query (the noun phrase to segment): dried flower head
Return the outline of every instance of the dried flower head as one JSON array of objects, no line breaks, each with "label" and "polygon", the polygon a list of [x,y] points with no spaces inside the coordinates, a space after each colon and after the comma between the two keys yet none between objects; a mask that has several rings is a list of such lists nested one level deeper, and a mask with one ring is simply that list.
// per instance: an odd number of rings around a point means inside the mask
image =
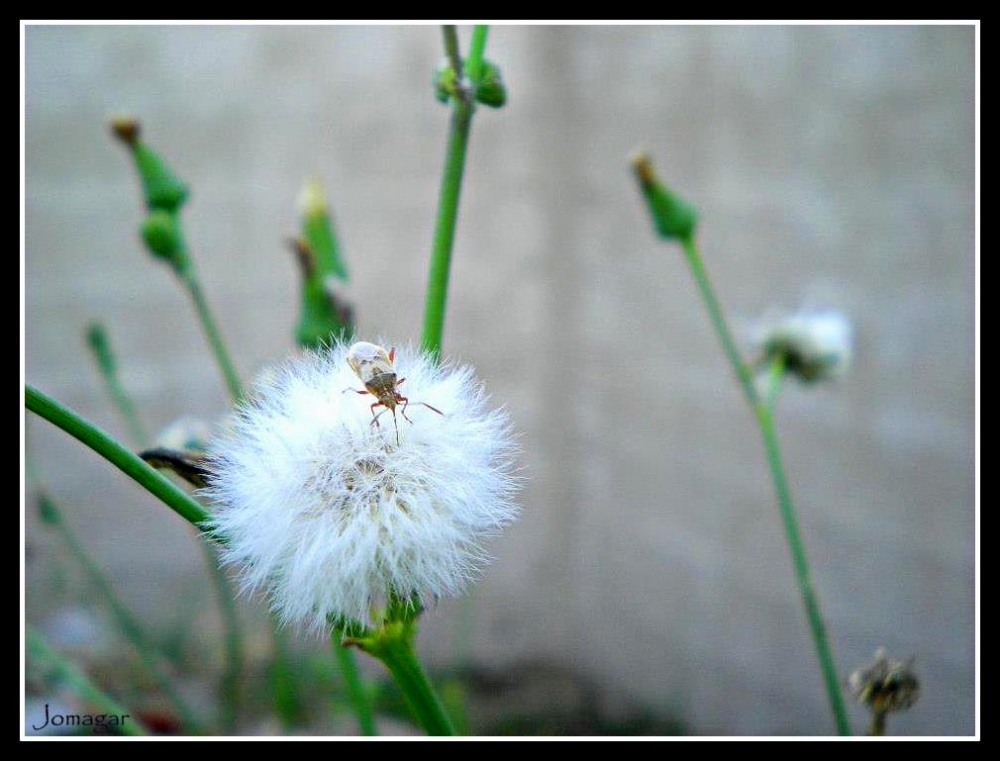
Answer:
[{"label": "dried flower head", "polygon": [[461,592],[487,558],[482,541],[516,518],[518,510],[512,499],[518,486],[512,473],[514,450],[509,419],[503,409],[490,409],[487,395],[468,366],[436,365],[431,358],[406,348],[395,355],[393,369],[411,402],[398,420],[398,439],[389,415],[373,426],[373,395],[357,393],[362,382],[348,363],[349,346],[339,344],[289,360],[259,381],[223,434],[209,445],[210,485],[206,492],[214,502],[213,529],[225,540],[225,560],[244,567],[244,589],[268,589],[273,607],[283,621],[301,623],[314,630],[324,630],[332,619],[372,624],[372,611],[393,597],[431,599]]},{"label": "dried flower head", "polygon": [[852,326],[843,314],[837,311],[830,310],[819,312],[801,312],[765,322],[755,330],[755,341],[759,348],[763,363],[769,362],[777,356],[782,356],[788,372],[796,374],[804,381],[809,382],[837,377],[845,373],[850,365],[852,357]]},{"label": "dried flower head", "polygon": [[870,707],[873,713],[881,714],[910,708],[918,699],[920,690],[919,681],[913,668],[913,659],[903,662],[889,659],[884,649],[880,648],[876,653],[872,663],[856,670],[849,676],[849,687],[856,700]]}]

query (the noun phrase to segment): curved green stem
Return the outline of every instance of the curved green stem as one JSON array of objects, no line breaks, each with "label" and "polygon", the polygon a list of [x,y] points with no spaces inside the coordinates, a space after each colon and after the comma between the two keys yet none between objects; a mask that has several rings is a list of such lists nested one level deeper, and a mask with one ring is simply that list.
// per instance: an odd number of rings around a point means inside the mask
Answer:
[{"label": "curved green stem", "polygon": [[25,384],[25,407],[62,429],[102,456],[184,518],[203,530],[210,516],[204,507],[108,434],[73,411],[29,384]]},{"label": "curved green stem", "polygon": [[[242,651],[242,641],[236,609],[234,592],[228,578],[219,565],[216,546],[208,542],[199,542],[205,554],[206,562],[216,595],[224,630],[225,656],[226,665],[221,678],[222,723],[225,730],[231,730],[236,723],[241,695],[240,685],[243,658]],[[112,400],[130,425],[134,445],[145,446],[149,444],[149,439],[136,413],[132,400],[119,380],[116,371],[117,363],[105,330],[101,324],[95,322],[88,330],[88,340]],[[114,607],[114,599],[105,580],[106,594]],[[64,533],[69,532],[69,527],[61,520],[59,526]],[[128,634],[128,627],[122,622],[122,629]],[[96,565],[88,558],[89,564],[96,569]],[[192,714],[185,722],[190,723],[193,718]],[[161,681],[161,688],[167,689]]]},{"label": "curved green stem", "polygon": [[754,405],[777,497],[787,542],[791,553],[795,575],[815,646],[831,708],[839,735],[850,735],[851,731],[825,626],[811,578],[810,570],[794,506],[786,476],[773,417],[773,407],[784,372],[783,356],[777,355],[770,365],[766,398]]},{"label": "curved green stem", "polygon": [[239,399],[242,395],[242,386],[238,376],[210,310],[199,281],[193,271],[192,267],[188,266],[182,276],[182,281],[189,292],[196,309],[200,321],[218,365],[224,377],[229,394],[234,401]]},{"label": "curved green stem", "polygon": [[368,653],[382,661],[392,675],[419,723],[430,736],[451,736],[456,734],[453,726],[419,661],[413,648],[416,628],[412,622],[393,622],[364,638],[347,642],[358,645]]},{"label": "curved green stem", "polygon": [[46,672],[46,678],[59,680],[66,685],[85,702],[97,708],[100,714],[118,717],[122,722],[114,728],[123,735],[147,735],[145,727],[117,701],[95,686],[86,675],[67,659],[52,648],[41,634],[30,624],[25,624],[25,643],[27,656]]},{"label": "curved green stem", "polygon": [[333,650],[343,679],[349,702],[354,712],[361,734],[365,736],[377,736],[378,732],[372,708],[371,702],[361,678],[353,651],[341,642],[343,633],[341,629],[334,628],[331,640]]}]

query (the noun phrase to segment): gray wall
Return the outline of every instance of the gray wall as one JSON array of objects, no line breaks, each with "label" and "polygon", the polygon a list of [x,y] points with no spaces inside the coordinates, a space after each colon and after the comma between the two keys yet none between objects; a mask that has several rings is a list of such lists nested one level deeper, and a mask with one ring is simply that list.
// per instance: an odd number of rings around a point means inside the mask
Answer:
[{"label": "gray wall", "polygon": [[[445,350],[471,362],[515,418],[524,450],[524,518],[492,547],[497,559],[476,591],[474,657],[492,665],[545,656],[588,673],[606,689],[611,712],[632,703],[676,714],[699,733],[823,733],[832,729],[758,437],[676,247],[655,241],[625,159],[638,145],[650,150],[662,175],[700,208],[700,244],[723,300],[741,331],[770,307],[836,306],[852,315],[858,340],[855,369],[838,385],[808,390],[790,382],[778,418],[818,589],[841,674],[862,663],[882,644],[896,657],[915,655],[924,686],[921,704],[889,725],[901,735],[974,732],[974,35],[971,27],[496,27],[487,54],[501,65],[511,95],[506,109],[476,113],[455,251]],[[224,410],[225,395],[189,306],[167,270],[148,260],[136,239],[141,207],[133,169],[104,126],[109,112],[122,109],[141,114],[148,139],[194,187],[184,218],[201,274],[238,366],[247,375],[290,350],[298,274],[281,240],[297,228],[295,198],[306,175],[318,175],[327,187],[351,270],[361,335],[417,339],[447,117],[430,93],[430,72],[442,54],[437,28],[252,28],[31,27],[26,32],[26,170],[25,347],[27,379],[123,437],[127,432],[105,398],[81,338],[88,319],[109,324],[125,379],[154,429],[185,413],[214,418]],[[151,622],[166,623],[203,577],[189,527],[73,441],[40,421],[29,419],[29,445],[42,476],[128,600]],[[28,512],[28,619],[43,620],[73,596],[52,587],[59,547]],[[433,662],[451,658],[460,605],[449,601],[427,616],[421,645]],[[215,627],[209,601],[199,626]]]}]

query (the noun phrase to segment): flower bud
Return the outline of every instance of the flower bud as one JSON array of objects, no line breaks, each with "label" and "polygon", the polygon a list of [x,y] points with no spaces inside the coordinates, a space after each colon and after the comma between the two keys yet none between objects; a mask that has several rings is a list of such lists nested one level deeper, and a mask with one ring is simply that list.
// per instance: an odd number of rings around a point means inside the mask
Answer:
[{"label": "flower bud", "polygon": [[506,102],[506,89],[501,77],[501,73],[498,67],[490,61],[484,60],[482,64],[481,74],[475,85],[475,99],[484,105],[494,108],[502,107]]},{"label": "flower bud", "polygon": [[175,214],[162,210],[154,210],[147,215],[141,226],[141,235],[147,247],[152,254],[167,261],[179,272],[186,267],[187,260],[179,224]]},{"label": "flower bud", "polygon": [[639,183],[640,189],[647,203],[657,234],[663,239],[690,239],[694,234],[697,223],[697,213],[694,208],[664,186],[659,180],[654,172],[651,160],[645,154],[637,153],[631,159],[633,170]]}]

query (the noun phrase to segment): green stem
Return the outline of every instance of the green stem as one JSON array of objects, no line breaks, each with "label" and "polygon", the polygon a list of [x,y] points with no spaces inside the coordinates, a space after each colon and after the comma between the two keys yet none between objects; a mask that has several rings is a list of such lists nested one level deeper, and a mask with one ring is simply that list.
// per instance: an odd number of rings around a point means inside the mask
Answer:
[{"label": "green stem", "polygon": [[95,322],[88,329],[88,343],[112,401],[124,419],[134,443],[143,444],[148,441],[148,436],[131,399],[120,382],[117,371],[117,363],[104,326]]},{"label": "green stem", "polygon": [[488,31],[489,29],[488,25],[476,25],[473,30],[469,50],[469,54],[465,62],[466,70],[468,76],[474,82],[478,82],[481,77],[483,61]]},{"label": "green stem", "polygon": [[456,81],[460,81],[463,75],[462,60],[460,53],[457,31],[456,25],[443,25],[442,30],[445,52],[456,75]]},{"label": "green stem", "polygon": [[[226,731],[235,727],[241,693],[240,684],[242,669],[242,643],[235,603],[235,595],[227,576],[219,566],[216,548],[209,542],[199,542],[205,552],[206,562],[216,595],[223,623],[226,663],[221,679],[220,690],[223,704],[222,723]],[[140,422],[131,399],[119,381],[116,370],[117,364],[104,327],[95,323],[88,331],[89,343],[113,401],[130,424],[134,445],[145,446],[150,442]],[[61,519],[59,524],[63,532],[68,532],[69,528]],[[109,588],[106,593],[110,596]]]},{"label": "green stem", "polygon": [[189,292],[195,306],[200,321],[218,365],[224,377],[230,397],[235,401],[242,397],[242,386],[228,353],[217,326],[212,316],[200,284],[191,266],[188,266],[182,276],[182,281]]},{"label": "green stem", "polygon": [[437,695],[430,683],[414,651],[412,644],[412,636],[397,636],[389,635],[378,638],[377,644],[367,651],[380,659],[391,673],[420,724],[430,736],[455,736],[455,730]]},{"label": "green stem", "polygon": [[25,628],[26,655],[45,671],[47,677],[57,679],[65,684],[85,702],[95,707],[100,714],[121,717],[121,724],[115,728],[124,735],[144,735],[148,733],[139,721],[120,704],[93,684],[86,675],[67,659],[54,650],[32,625],[26,623]]},{"label": "green stem", "polygon": [[210,517],[204,507],[108,434],[73,411],[29,384],[25,384],[25,407],[62,429],[102,456],[184,518],[202,530]]},{"label": "green stem", "polygon": [[728,327],[722,308],[716,296],[702,259],[693,238],[687,235],[681,241],[685,255],[709,313],[714,328],[732,368],[738,379],[749,404],[754,407],[758,402],[758,396],[750,369],[743,361],[731,332]]},{"label": "green stem", "polygon": [[214,543],[202,542],[205,554],[206,562],[216,595],[224,631],[225,666],[220,682],[220,690],[222,702],[221,723],[227,732],[234,730],[238,717],[242,694],[241,683],[243,668],[243,646],[234,591],[228,577],[219,562],[218,550]]},{"label": "green stem", "polygon": [[804,545],[798,524],[796,512],[785,473],[773,417],[773,405],[784,371],[784,360],[779,354],[771,363],[768,380],[767,401],[758,402],[755,407],[769,466],[775,487],[787,542],[791,553],[796,578],[816,650],[832,712],[834,716],[838,734],[849,736],[851,732],[834,662],[818,600],[813,585]]},{"label": "green stem", "polygon": [[785,473],[773,419],[773,406],[784,370],[783,361],[779,358],[772,364],[767,391],[763,400],[757,392],[750,369],[743,361],[692,236],[686,236],[681,239],[684,252],[709,313],[713,325],[734,373],[737,377],[747,400],[756,413],[791,555],[796,579],[802,599],[838,733],[845,736],[851,733],[832,655],[818,601],[812,584],[809,567],[797,521],[796,512]]},{"label": "green stem", "polygon": [[275,709],[283,728],[288,729],[299,723],[303,711],[295,685],[295,677],[289,653],[289,646],[285,631],[275,619],[272,613],[269,617],[274,652],[271,667],[271,683]]},{"label": "green stem", "polygon": [[[430,269],[426,294],[421,344],[422,349],[438,358],[441,350],[451,256],[457,219],[462,180],[472,116],[474,109],[470,93],[460,89],[458,94],[452,100],[452,113],[450,122],[445,162],[439,196],[438,210],[433,239]],[[444,31],[445,47],[461,82],[461,64],[454,27],[445,26]],[[485,45],[485,35],[481,41]]]},{"label": "green stem", "polygon": [[193,731],[202,731],[201,723],[176,689],[162,664],[154,646],[135,617],[115,593],[113,588],[99,567],[66,524],[56,503],[43,493],[39,498],[44,503],[41,508],[49,523],[56,528],[75,560],[83,569],[91,584],[98,589],[110,609],[115,620],[125,637],[133,646],[143,665],[152,676],[157,685],[174,707],[184,726]]},{"label": "green stem", "polygon": [[332,636],[332,647],[343,679],[349,702],[355,714],[361,734],[367,736],[377,736],[378,732],[373,713],[370,699],[361,678],[353,651],[341,643],[343,631],[338,628],[334,628]]}]

